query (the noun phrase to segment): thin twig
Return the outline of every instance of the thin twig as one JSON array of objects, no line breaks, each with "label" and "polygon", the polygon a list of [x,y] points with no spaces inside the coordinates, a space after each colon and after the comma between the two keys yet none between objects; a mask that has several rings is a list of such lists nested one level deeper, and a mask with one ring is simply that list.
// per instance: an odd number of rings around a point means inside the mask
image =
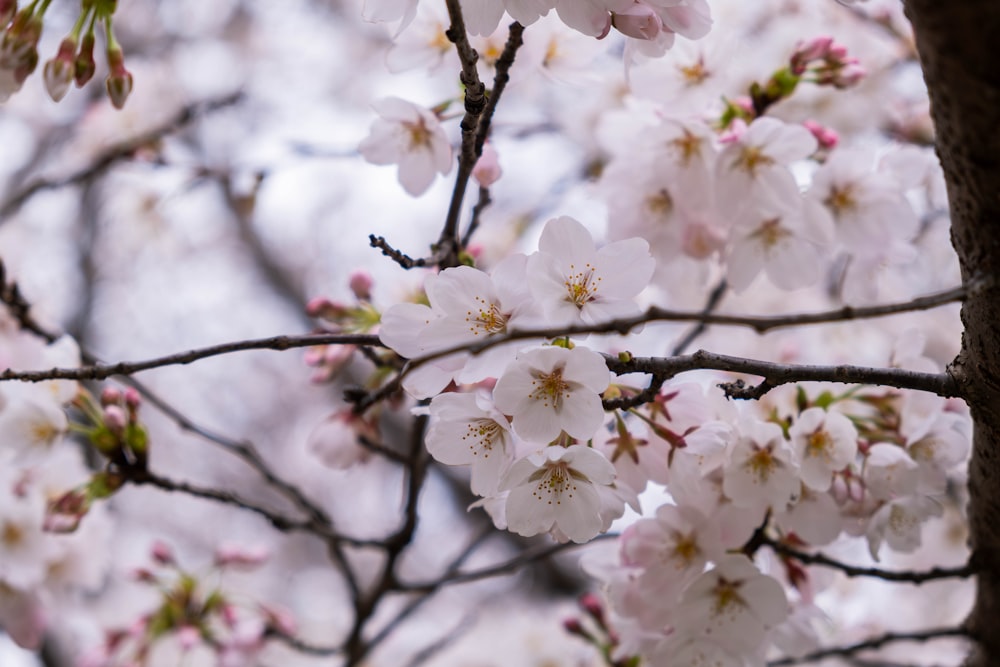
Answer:
[{"label": "thin twig", "polygon": [[971,561],[962,567],[950,568],[935,567],[929,570],[919,571],[890,571],[878,568],[860,567],[846,564],[831,558],[821,553],[808,553],[797,550],[777,541],[765,537],[764,543],[781,555],[808,565],[818,565],[838,570],[849,577],[870,577],[890,581],[920,584],[925,582],[949,578],[965,578],[975,575],[976,569]]},{"label": "thin twig", "polygon": [[[561,552],[584,545],[570,542],[566,543],[542,545],[522,553],[506,561],[487,567],[462,573],[458,572],[452,575],[425,582],[417,582],[409,583],[401,582],[396,586],[397,590],[419,592],[434,591],[444,586],[466,583],[511,573],[530,563],[546,559]],[[618,538],[618,534],[608,533],[597,536],[587,544],[606,539]]]},{"label": "thin twig", "polygon": [[176,492],[233,506],[259,515],[267,520],[273,527],[282,532],[304,532],[315,535],[325,540],[330,540],[359,547],[375,547],[382,546],[383,542],[379,540],[359,539],[334,533],[328,526],[319,525],[311,520],[305,521],[292,519],[255,504],[231,492],[212,488],[201,487],[181,481],[176,481],[137,467],[129,467],[119,469],[127,481],[136,485],[146,485],[170,492]]},{"label": "thin twig", "polygon": [[829,648],[813,652],[797,658],[789,657],[767,662],[768,667],[780,667],[818,661],[832,657],[846,657],[862,651],[877,649],[888,644],[905,641],[911,641],[922,642],[938,638],[955,637],[968,637],[967,631],[960,627],[947,627],[914,632],[889,632],[874,638],[846,646]]},{"label": "thin twig", "polygon": [[32,197],[41,191],[60,188],[93,179],[119,162],[132,156],[140,149],[154,144],[166,136],[177,131],[203,115],[238,103],[243,98],[243,93],[235,93],[217,99],[193,103],[184,107],[164,123],[151,130],[126,141],[114,145],[102,152],[87,166],[66,176],[54,179],[40,178],[33,181],[6,200],[0,208],[0,222],[17,210]]},{"label": "thin twig", "polygon": [[719,306],[728,288],[727,280],[723,279],[711,291],[701,312],[703,319],[693,326],[675,345],[671,352],[673,356],[683,354],[692,343],[707,330],[709,323],[704,320]]},{"label": "thin twig", "polygon": [[845,365],[828,366],[784,364],[718,354],[701,350],[692,354],[679,357],[635,357],[625,360],[609,355],[605,356],[609,369],[618,374],[643,373],[672,375],[695,370],[715,370],[760,376],[765,379],[757,385],[747,385],[741,380],[719,385],[729,398],[746,399],[757,399],[776,387],[790,383],[811,381],[885,386],[929,392],[946,397],[961,396],[958,382],[948,373],[927,373],[895,368],[879,368]]},{"label": "thin twig", "polygon": [[251,339],[215,345],[137,362],[120,362],[112,364],[96,364],[73,369],[65,368],[54,368],[47,371],[14,371],[9,369],[0,374],[0,380],[13,380],[35,382],[56,379],[81,380],[100,380],[119,375],[127,376],[143,371],[166,366],[188,364],[202,359],[240,351],[266,349],[280,351],[317,345],[381,345],[378,336],[361,334],[339,334],[315,333],[310,334],[287,336],[277,336],[259,339]]}]

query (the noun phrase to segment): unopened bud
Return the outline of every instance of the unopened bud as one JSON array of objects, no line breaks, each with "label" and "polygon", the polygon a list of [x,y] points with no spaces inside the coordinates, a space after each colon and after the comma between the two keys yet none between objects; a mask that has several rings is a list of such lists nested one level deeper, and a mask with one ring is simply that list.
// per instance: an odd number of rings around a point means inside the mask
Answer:
[{"label": "unopened bud", "polygon": [[108,386],[103,389],[101,393],[100,400],[102,406],[106,406],[119,404],[122,398],[122,394],[121,390],[114,386]]},{"label": "unopened bud", "polygon": [[255,567],[263,563],[268,559],[270,554],[268,549],[264,546],[250,547],[228,544],[224,544],[217,547],[215,554],[215,564],[221,567],[229,566],[246,567],[250,568]]},{"label": "unopened bud", "polygon": [[138,391],[133,387],[127,387],[124,392],[124,400],[127,408],[133,412],[140,407],[142,400],[141,396]]},{"label": "unopened bud", "polygon": [[480,186],[488,188],[500,178],[503,173],[498,160],[498,155],[491,143],[485,143],[482,152],[473,169],[472,175]]},{"label": "unopened bud", "polygon": [[128,421],[125,411],[118,405],[109,405],[103,409],[103,417],[104,423],[110,432],[116,435],[121,436],[124,431]]},{"label": "unopened bud", "polygon": [[44,83],[48,93],[55,103],[61,101],[68,91],[75,75],[75,60],[77,45],[75,38],[68,37],[63,40],[55,57],[46,63],[43,71]]},{"label": "unopened bud", "polygon": [[5,27],[10,23],[17,11],[17,0],[0,0],[0,27]]},{"label": "unopened bud", "polygon": [[[361,301],[371,301],[371,291],[373,284],[373,278],[369,272],[362,270],[357,270],[351,274],[349,282],[350,289],[357,299]],[[475,169],[472,174],[475,175]]]},{"label": "unopened bud", "polygon": [[74,78],[77,87],[81,87],[91,79],[96,71],[96,64],[94,56],[95,38],[93,31],[84,35],[81,42],[80,50],[75,60]]},{"label": "unopened bud", "polygon": [[190,625],[185,625],[177,629],[176,633],[176,638],[180,647],[183,652],[189,651],[200,644],[201,637],[201,633],[199,629]]},{"label": "unopened bud", "polygon": [[156,563],[165,566],[170,566],[176,563],[171,547],[164,542],[156,540],[151,547],[151,556]]},{"label": "unopened bud", "polygon": [[124,55],[120,47],[114,47],[107,50],[108,63],[110,72],[106,80],[107,91],[113,105],[117,109],[122,109],[133,88],[133,75],[124,67]]},{"label": "unopened bud", "polygon": [[828,150],[834,149],[839,142],[839,136],[836,131],[811,120],[802,121],[803,126],[810,131],[817,140],[821,148]]}]

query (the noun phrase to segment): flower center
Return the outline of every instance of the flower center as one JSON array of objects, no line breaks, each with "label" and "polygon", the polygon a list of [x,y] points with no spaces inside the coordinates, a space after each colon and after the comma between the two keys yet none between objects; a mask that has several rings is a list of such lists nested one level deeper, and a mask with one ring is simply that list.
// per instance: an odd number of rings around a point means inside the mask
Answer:
[{"label": "flower center", "polygon": [[669,191],[663,188],[646,199],[646,204],[649,211],[655,215],[665,217],[670,214],[674,207],[674,203]]},{"label": "flower center", "polygon": [[831,441],[829,435],[824,431],[818,430],[808,436],[807,440],[806,457],[819,457],[828,458],[828,452]]},{"label": "flower center", "polygon": [[700,57],[697,62],[691,64],[686,66],[678,66],[678,68],[684,78],[686,86],[691,87],[698,85],[704,82],[711,73],[705,68],[703,60]]},{"label": "flower center", "polygon": [[469,448],[476,457],[482,452],[484,459],[489,457],[495,443],[503,437],[504,430],[496,421],[489,419],[479,419],[468,423],[466,430],[466,434],[461,437],[463,441],[468,442]]},{"label": "flower center", "polygon": [[790,232],[782,227],[780,219],[776,218],[763,222],[761,225],[752,235],[754,238],[759,239],[763,246],[767,249],[773,248],[776,245],[783,239],[790,236]]},{"label": "flower center", "polygon": [[751,176],[755,176],[759,167],[771,165],[775,162],[771,157],[762,152],[760,148],[756,146],[746,146],[743,149],[737,161],[736,166],[750,173]]},{"label": "flower center", "polygon": [[595,277],[595,268],[587,262],[583,271],[575,271],[575,265],[570,264],[570,272],[564,283],[568,294],[567,299],[581,309],[587,303],[596,300],[596,296],[602,277]]},{"label": "flower center", "polygon": [[692,159],[700,154],[702,139],[696,136],[688,130],[684,130],[683,136],[677,138],[670,142],[673,147],[680,153],[681,163],[687,167]]},{"label": "flower center", "polygon": [[852,189],[849,185],[844,187],[833,187],[828,197],[824,200],[824,204],[832,210],[835,216],[840,216],[843,212],[856,208],[856,202],[853,196]]},{"label": "flower center", "polygon": [[574,493],[578,488],[576,483],[578,479],[587,481],[585,476],[570,468],[565,461],[548,462],[545,467],[537,472],[534,477],[539,481],[532,494],[537,500],[552,504],[560,505],[564,494],[567,499],[572,499]]},{"label": "flower center", "polygon": [[715,602],[713,610],[715,614],[721,614],[734,607],[745,607],[746,603],[740,595],[738,591],[738,583],[732,582],[721,578],[714,591]]},{"label": "flower center", "polygon": [[675,561],[679,561],[678,568],[685,568],[691,565],[700,553],[700,550],[695,539],[690,535],[677,536],[678,537],[670,557]]},{"label": "flower center", "polygon": [[759,449],[745,462],[744,467],[752,472],[761,482],[766,483],[776,467],[777,463],[771,453],[770,449]]},{"label": "flower center", "polygon": [[509,315],[502,313],[497,304],[476,296],[475,300],[480,304],[478,312],[471,310],[467,311],[466,322],[470,323],[470,331],[475,335],[479,335],[480,331],[490,335],[505,332]]},{"label": "flower center", "polygon": [[3,528],[0,532],[0,542],[10,547],[15,547],[24,539],[24,532],[18,524],[10,522],[3,524]]},{"label": "flower center", "polygon": [[406,122],[402,123],[409,133],[409,150],[412,151],[422,147],[426,147],[430,145],[431,133],[427,128],[423,120],[413,122]]},{"label": "flower center", "polygon": [[531,399],[542,401],[544,407],[551,408],[558,412],[562,407],[563,401],[570,397],[571,384],[563,378],[563,367],[556,367],[550,374],[535,372],[532,384],[534,388],[529,396]]}]

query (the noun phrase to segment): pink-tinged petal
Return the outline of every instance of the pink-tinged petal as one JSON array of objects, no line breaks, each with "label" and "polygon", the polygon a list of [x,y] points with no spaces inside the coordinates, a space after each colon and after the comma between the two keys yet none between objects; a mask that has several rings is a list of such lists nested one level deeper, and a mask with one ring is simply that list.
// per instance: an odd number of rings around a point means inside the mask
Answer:
[{"label": "pink-tinged petal", "polygon": [[604,411],[600,397],[594,393],[576,392],[565,400],[559,413],[560,422],[564,431],[574,438],[585,441],[591,439],[604,420]]},{"label": "pink-tinged petal", "polygon": [[610,383],[610,373],[602,356],[584,347],[577,347],[570,351],[566,361],[565,374],[568,379],[581,384],[596,393],[602,393]]},{"label": "pink-tinged petal", "polygon": [[487,36],[491,34],[497,29],[504,11],[504,3],[500,0],[460,0],[465,24],[469,34]]},{"label": "pink-tinged petal", "polygon": [[594,241],[589,231],[580,223],[574,219],[567,216],[563,216],[548,221],[543,229],[538,245],[540,251],[561,257],[571,257],[581,264],[584,264],[592,259],[596,252]]},{"label": "pink-tinged petal", "polygon": [[576,543],[585,543],[600,533],[603,525],[599,511],[600,499],[596,490],[591,484],[579,483],[572,494],[559,501],[556,525],[570,540]]},{"label": "pink-tinged petal", "polygon": [[640,238],[631,238],[606,245],[597,252],[600,261],[601,287],[601,295],[608,298],[621,299],[631,299],[649,285],[655,269],[655,261],[650,254],[648,242]]},{"label": "pink-tinged petal", "polygon": [[408,358],[415,358],[426,350],[419,340],[420,332],[429,324],[439,316],[428,307],[420,304],[403,303],[392,306],[382,315],[379,336],[381,341],[402,356]]}]

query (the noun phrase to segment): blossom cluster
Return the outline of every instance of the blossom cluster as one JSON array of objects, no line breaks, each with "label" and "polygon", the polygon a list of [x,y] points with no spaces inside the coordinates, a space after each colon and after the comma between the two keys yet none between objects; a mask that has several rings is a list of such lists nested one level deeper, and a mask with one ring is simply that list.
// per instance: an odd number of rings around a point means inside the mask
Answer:
[{"label": "blossom cluster", "polygon": [[[108,567],[108,552],[104,546],[110,537],[110,522],[106,513],[99,508],[80,530],[68,535],[53,524],[52,505],[64,494],[87,478],[89,472],[78,449],[65,440],[70,425],[65,408],[77,395],[76,382],[52,381],[35,384],[5,384],[0,390],[0,530],[0,626],[18,645],[38,648],[55,611],[67,604],[80,590],[97,590]],[[0,366],[17,368],[70,367],[79,364],[79,350],[68,336],[48,346],[30,334],[20,332],[16,324],[5,317],[0,320]]]},{"label": "blossom cluster", "polygon": [[[115,108],[122,109],[133,88],[133,75],[125,68],[123,50],[112,34],[112,19],[117,6],[116,0],[83,2],[73,30],[61,41],[56,55],[45,63],[43,70],[45,88],[52,100],[58,102],[64,98],[72,83],[81,88],[95,75],[97,67],[94,56],[96,42],[95,26],[99,21],[104,27],[107,41],[106,56],[109,73],[105,82],[108,95]],[[20,90],[24,82],[35,70],[39,62],[38,45],[44,26],[44,16],[50,3],[33,0],[19,10],[17,0],[0,0],[0,28],[4,28],[0,42],[0,102],[4,102],[13,94]]]},{"label": "blossom cluster", "polygon": [[[615,615],[621,655],[643,655],[654,665],[708,659],[727,665],[761,664],[773,642],[792,654],[816,646],[816,635],[807,622],[818,586],[801,567],[788,562],[788,572],[764,574],[741,552],[757,533],[798,548],[826,546],[841,536],[864,536],[876,560],[884,544],[901,553],[919,547],[923,522],[942,513],[948,475],[969,454],[969,421],[965,411],[939,397],[861,387],[809,396],[803,388],[787,394],[768,414],[754,406],[735,407],[699,384],[671,382],[647,404],[625,410],[605,410],[601,397],[634,395],[636,390],[610,383],[606,362],[593,350],[558,339],[540,347],[517,336],[542,322],[558,328],[584,323],[596,324],[635,312],[634,297],[654,270],[643,240],[627,239],[596,249],[586,229],[568,217],[547,223],[536,254],[505,259],[490,274],[465,266],[428,276],[425,287],[428,304],[400,304],[385,311],[380,334],[384,342],[415,364],[403,384],[415,397],[430,398],[427,449],[441,464],[469,466],[472,490],[498,526],[526,536],[547,532],[557,540],[588,541],[622,515],[626,503],[641,512],[640,496],[650,482],[665,486],[672,500],[624,531],[618,563],[594,569],[605,585]],[[889,362],[923,369],[934,365],[921,355],[922,338],[910,333]],[[783,584],[795,591],[793,608]],[[618,283],[603,280],[617,273]]]}]

